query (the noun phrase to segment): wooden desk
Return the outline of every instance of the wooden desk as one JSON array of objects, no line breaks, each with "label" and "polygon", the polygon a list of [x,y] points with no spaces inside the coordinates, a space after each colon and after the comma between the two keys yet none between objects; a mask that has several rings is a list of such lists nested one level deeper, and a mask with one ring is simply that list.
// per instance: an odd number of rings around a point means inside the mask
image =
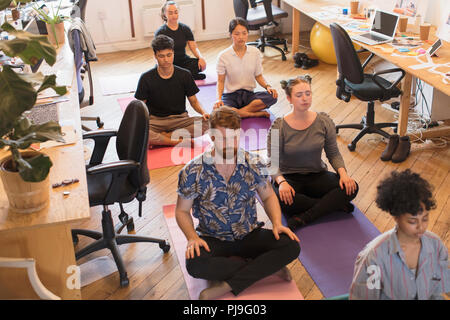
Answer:
[{"label": "wooden desk", "polygon": [[[8,211],[8,200],[0,182],[0,257],[25,258],[35,258],[37,273],[45,287],[55,294],[63,299],[81,299],[80,289],[69,289],[66,284],[68,278],[71,274],[66,272],[68,267],[76,264],[72,241],[70,223],[77,221],[82,221],[90,218],[89,204],[85,168],[84,152],[81,129],[77,87],[74,76],[69,94],[70,101],[58,103],[60,123],[70,124],[76,129],[77,137],[77,144],[42,150],[51,158],[53,165],[50,171],[50,184],[63,181],[65,179],[79,178],[79,183],[70,186],[50,190],[50,202],[48,207],[38,212],[31,214],[21,214]],[[0,269],[0,299],[33,299],[38,298],[28,281],[25,270]],[[52,70],[74,70],[74,63],[73,54],[66,42],[59,51],[57,61]],[[5,150],[0,150],[0,159],[9,154]],[[63,197],[63,191],[70,191],[69,197]]]},{"label": "wooden desk", "polygon": [[[371,46],[360,42],[354,41],[359,45],[380,57],[404,70],[407,73],[402,81],[402,88],[403,94],[400,101],[400,107],[398,123],[398,134],[402,136],[406,134],[410,101],[412,78],[415,77],[425,82],[449,96],[450,96],[450,84],[445,84],[442,80],[442,76],[431,73],[425,69],[413,70],[410,67],[419,63],[414,57],[396,57],[384,51],[378,46]],[[314,19],[311,13],[321,11],[321,7],[335,5],[349,7],[349,1],[337,0],[282,0],[293,8],[292,13],[293,20],[292,35],[292,54],[298,53],[300,22],[300,12]],[[432,57],[433,62],[437,64],[450,62],[450,44],[444,41],[444,45],[439,51],[439,57]],[[450,128],[445,127],[422,133],[424,138],[431,136],[441,136],[450,135]],[[320,23],[328,27],[335,20],[316,20]],[[384,44],[385,47],[392,47],[388,44]],[[420,59],[426,61],[425,56]],[[436,37],[431,37],[432,41]],[[426,45],[425,49],[431,45]]]}]

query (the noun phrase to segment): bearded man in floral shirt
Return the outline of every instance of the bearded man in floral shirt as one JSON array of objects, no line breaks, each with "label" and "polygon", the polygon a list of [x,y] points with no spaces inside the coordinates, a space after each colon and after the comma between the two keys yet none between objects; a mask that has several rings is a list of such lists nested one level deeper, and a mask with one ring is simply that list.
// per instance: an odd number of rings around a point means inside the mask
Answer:
[{"label": "bearded man in floral shirt", "polygon": [[[240,118],[237,112],[228,107],[219,107],[213,111],[210,117],[210,134],[214,146],[189,162],[179,173],[178,196],[175,214],[178,225],[188,240],[186,251],[186,267],[189,274],[196,278],[211,280],[213,284],[200,293],[199,299],[214,299],[228,292],[237,295],[255,282],[272,274],[276,273],[289,282],[292,278],[286,265],[298,257],[300,251],[299,240],[289,228],[283,226],[281,220],[281,209],[277,198],[269,182],[268,169],[258,156],[239,148]],[[260,197],[266,212],[273,225],[272,230],[262,228],[263,223],[257,222],[256,203],[256,194]],[[198,225],[195,230],[191,210],[194,217],[198,219]]]}]

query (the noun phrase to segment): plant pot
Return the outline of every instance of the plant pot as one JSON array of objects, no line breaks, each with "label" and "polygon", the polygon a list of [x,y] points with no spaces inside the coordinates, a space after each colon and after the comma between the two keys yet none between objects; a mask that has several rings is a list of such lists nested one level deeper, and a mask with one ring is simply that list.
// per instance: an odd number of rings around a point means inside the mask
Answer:
[{"label": "plant pot", "polygon": [[[42,182],[27,182],[22,179],[18,172],[13,172],[7,169],[7,164],[12,160],[12,156],[3,158],[0,163],[0,177],[3,183],[4,189],[9,201],[10,209],[15,212],[22,213],[31,213],[39,211],[43,209],[48,205],[49,201],[50,190],[49,175]],[[36,156],[39,152],[29,151],[21,153],[24,158]]]},{"label": "plant pot", "polygon": [[[63,22],[56,24],[55,24],[50,24],[46,23],[46,26],[48,34],[48,39],[51,44],[57,47],[65,43],[64,23]],[[55,33],[56,35],[56,40],[55,37]],[[53,28],[54,26],[54,30],[53,32]]]}]

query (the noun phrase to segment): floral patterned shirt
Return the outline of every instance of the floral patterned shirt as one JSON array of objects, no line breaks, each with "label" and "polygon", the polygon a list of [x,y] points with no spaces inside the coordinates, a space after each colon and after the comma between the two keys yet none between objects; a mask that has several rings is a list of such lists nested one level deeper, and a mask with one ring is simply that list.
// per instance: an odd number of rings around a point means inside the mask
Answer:
[{"label": "floral patterned shirt", "polygon": [[255,197],[258,187],[266,185],[269,177],[266,166],[259,156],[248,152],[242,149],[238,149],[236,166],[232,175],[227,183],[215,167],[211,149],[193,159],[180,171],[177,192],[182,198],[194,200],[192,210],[193,216],[199,220],[197,230],[200,236],[214,237],[221,240],[232,241],[241,239],[260,225],[257,220]]}]

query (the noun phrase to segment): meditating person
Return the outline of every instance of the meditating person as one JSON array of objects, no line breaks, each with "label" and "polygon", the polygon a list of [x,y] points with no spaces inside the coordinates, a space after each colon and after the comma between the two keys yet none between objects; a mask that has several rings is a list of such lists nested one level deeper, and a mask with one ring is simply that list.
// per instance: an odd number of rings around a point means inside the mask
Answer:
[{"label": "meditating person", "polygon": [[[193,145],[193,138],[203,135],[209,128],[209,114],[204,111],[196,96],[199,90],[190,72],[180,67],[173,65],[174,53],[174,42],[170,37],[163,35],[158,35],[152,42],[152,46],[157,64],[155,67],[144,73],[140,77],[134,98],[144,101],[148,108],[150,115],[150,119],[149,146],[160,145],[174,146],[180,143]],[[190,117],[186,110],[186,97],[194,110],[203,116]]]},{"label": "meditating person", "polygon": [[[336,211],[352,212],[354,208],[350,202],[357,195],[358,189],[357,183],[348,175],[341,155],[337,146],[335,125],[331,118],[325,113],[311,110],[312,101],[311,78],[307,75],[280,82],[293,109],[283,117],[277,118],[272,125],[269,131],[267,142],[268,155],[271,162],[273,187],[279,199],[282,212],[287,218],[288,228],[295,229],[301,227],[321,217]],[[328,171],[327,166],[321,158],[323,149],[335,172]]]},{"label": "meditating person", "polygon": [[450,292],[450,272],[448,260],[448,250],[440,238],[435,234],[427,230],[429,219],[429,210],[435,208],[435,200],[433,196],[431,185],[418,174],[408,170],[400,172],[394,171],[379,183],[377,190],[376,203],[379,208],[391,215],[396,223],[394,228],[380,235],[370,242],[359,254],[356,260],[352,283],[350,288],[349,299],[360,300],[383,300],[387,299],[398,300],[408,300],[445,299],[441,294]]},{"label": "meditating person", "polygon": [[[217,89],[217,100],[214,106],[216,108],[223,105],[232,107],[242,118],[251,117],[270,117],[269,113],[263,110],[270,107],[277,102],[277,91],[267,83],[262,74],[263,70],[261,61],[260,52],[256,47],[246,45],[248,38],[248,26],[246,21],[241,18],[233,18],[229,24],[229,30],[232,40],[232,45],[228,48],[222,51],[218,56],[216,68],[218,74]],[[267,91],[253,91],[256,87],[256,82]]]},{"label": "meditating person", "polygon": [[[210,280],[214,283],[200,293],[199,299],[214,299],[228,292],[237,295],[257,281],[272,274],[276,273],[289,282],[292,278],[286,265],[298,257],[300,251],[299,240],[293,232],[282,225],[280,208],[275,194],[270,186],[264,164],[257,155],[248,152],[238,147],[241,118],[233,109],[223,106],[212,111],[210,119],[210,133],[213,144],[211,148],[189,162],[179,173],[178,196],[175,213],[177,222],[188,241],[186,249],[186,269],[192,277]],[[255,197],[258,193],[266,213],[272,223],[272,230],[262,228],[263,223],[257,221]],[[196,230],[191,215],[192,208],[192,215],[200,221]]]},{"label": "meditating person", "polygon": [[[194,36],[189,26],[186,25],[178,21],[179,15],[179,9],[177,3],[174,1],[166,1],[161,9],[161,18],[164,20],[165,24],[160,27],[155,33],[155,37],[159,35],[164,35],[168,36],[174,40],[174,50],[175,54],[174,61],[175,65],[189,70],[195,80],[202,80],[206,78],[205,74],[200,72],[206,69],[206,62],[200,52],[194,39]],[[190,49],[190,50],[195,57],[194,59],[186,54],[186,44]]]}]

